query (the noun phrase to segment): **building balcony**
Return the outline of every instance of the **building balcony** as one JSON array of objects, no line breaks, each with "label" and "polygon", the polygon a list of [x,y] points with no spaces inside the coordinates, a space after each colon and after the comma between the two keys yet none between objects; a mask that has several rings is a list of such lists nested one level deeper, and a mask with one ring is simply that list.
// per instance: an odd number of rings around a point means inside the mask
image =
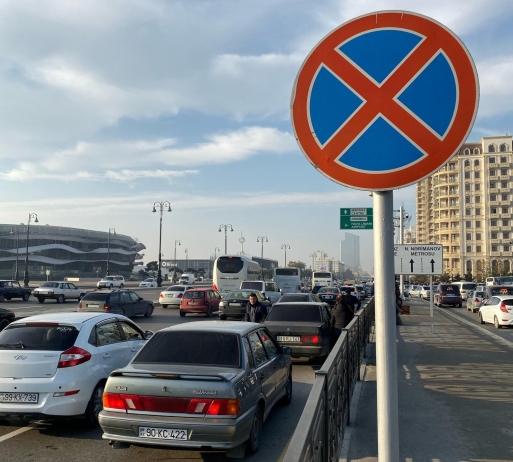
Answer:
[{"label": "building balcony", "polygon": [[490,241],[492,244],[496,244],[500,243],[500,240],[498,239],[490,239]]},{"label": "building balcony", "polygon": [[490,216],[490,218],[500,218],[498,213],[491,213]]},{"label": "building balcony", "polygon": [[500,189],[496,187],[494,188],[489,188],[488,191],[491,195],[491,193],[496,193],[501,192],[498,190]]},{"label": "building balcony", "polygon": [[499,177],[501,181],[508,181],[510,180],[510,176],[508,175],[500,175]]},{"label": "building balcony", "polygon": [[493,231],[497,231],[501,229],[501,227],[499,226],[492,226],[489,228]]},{"label": "building balcony", "polygon": [[488,203],[492,206],[496,206],[500,205],[499,202],[500,201],[494,200],[496,201],[491,201]]},{"label": "building balcony", "polygon": [[498,251],[494,252],[492,252],[494,251],[490,252],[490,256],[495,256],[499,257],[497,256],[502,256],[502,253]]},{"label": "building balcony", "polygon": [[490,163],[489,162],[488,167],[493,168],[498,168],[499,166],[499,164],[497,163]]},{"label": "building balcony", "polygon": [[503,218],[511,218],[511,214],[509,213],[502,213],[501,216]]},{"label": "building balcony", "polygon": [[491,174],[489,177],[488,175],[488,180],[493,181],[497,181],[499,180],[499,176],[495,175],[492,176]]}]

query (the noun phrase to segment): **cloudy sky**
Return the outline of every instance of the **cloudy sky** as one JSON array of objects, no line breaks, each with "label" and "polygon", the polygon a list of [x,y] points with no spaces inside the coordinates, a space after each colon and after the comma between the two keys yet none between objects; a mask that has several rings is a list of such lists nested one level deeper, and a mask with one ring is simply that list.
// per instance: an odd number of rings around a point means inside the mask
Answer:
[{"label": "cloudy sky", "polygon": [[[109,230],[136,237],[147,246],[145,261],[157,259],[159,216],[150,212],[155,201],[170,201],[173,211],[163,216],[163,258],[172,258],[175,238],[181,241],[177,257],[202,258],[208,258],[217,246],[224,250],[224,234],[217,232],[220,224],[232,224],[234,231],[228,235],[228,253],[238,253],[241,232],[246,241],[244,251],[259,256],[261,249],[256,236],[268,236],[263,255],[283,261],[282,243],[291,245],[286,258],[310,262],[309,254],[319,249],[337,258],[343,233],[339,228],[339,207],[372,207],[368,193],[339,186],[318,173],[302,155],[292,134],[289,112],[291,90],[297,73],[308,53],[328,32],[354,17],[379,10],[407,10],[430,16],[453,30],[467,46],[477,65],[481,91],[480,110],[469,141],[513,131],[513,42],[511,1],[505,0],[257,0],[79,0],[0,0],[0,177],[2,196],[0,223],[26,223],[28,213],[37,213],[41,224]],[[373,270],[373,231],[361,231],[362,267]],[[402,205],[415,217],[414,186],[394,191],[394,209]]]}]

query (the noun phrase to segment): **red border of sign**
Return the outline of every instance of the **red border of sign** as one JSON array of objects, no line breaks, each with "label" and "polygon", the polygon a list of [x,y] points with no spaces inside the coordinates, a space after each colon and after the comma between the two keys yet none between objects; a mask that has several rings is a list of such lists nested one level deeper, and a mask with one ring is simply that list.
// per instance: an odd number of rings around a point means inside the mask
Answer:
[{"label": "red border of sign", "polygon": [[[293,87],[291,103],[291,121],[296,138],[305,156],[321,173],[336,182],[352,188],[375,191],[395,189],[413,184],[431,175],[449,160],[458,150],[469,134],[477,114],[479,99],[479,86],[476,68],[469,52],[456,35],[444,26],[430,18],[415,13],[398,11],[381,11],[355,18],[329,33],[313,49],[302,64]],[[389,100],[396,96],[438,50],[442,50],[452,65],[457,78],[458,92],[457,108],[451,128],[442,141],[401,107],[391,108],[389,103],[383,105],[383,100]],[[376,111],[380,112],[429,155],[414,164],[393,172],[370,173],[354,170],[335,162],[340,155],[362,130],[362,126]],[[335,50],[340,44],[363,32],[382,28],[398,28],[418,33],[426,37],[385,83],[378,88],[371,80],[362,77],[361,71]],[[365,92],[367,101],[323,148],[318,143],[310,127],[308,116],[308,100],[311,84],[321,63],[342,76],[348,84]],[[379,149],[380,140],[376,140],[376,148]]]}]

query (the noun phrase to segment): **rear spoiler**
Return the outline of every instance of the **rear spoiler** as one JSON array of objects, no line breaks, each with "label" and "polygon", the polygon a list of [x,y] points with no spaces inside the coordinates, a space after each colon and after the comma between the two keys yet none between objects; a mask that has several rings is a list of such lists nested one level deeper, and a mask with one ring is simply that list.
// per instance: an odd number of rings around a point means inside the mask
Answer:
[{"label": "rear spoiler", "polygon": [[115,371],[110,374],[110,377],[131,377],[173,380],[187,380],[210,381],[230,381],[239,374],[233,373],[222,373],[213,375],[201,374],[170,373],[152,372],[141,372],[119,371]]}]

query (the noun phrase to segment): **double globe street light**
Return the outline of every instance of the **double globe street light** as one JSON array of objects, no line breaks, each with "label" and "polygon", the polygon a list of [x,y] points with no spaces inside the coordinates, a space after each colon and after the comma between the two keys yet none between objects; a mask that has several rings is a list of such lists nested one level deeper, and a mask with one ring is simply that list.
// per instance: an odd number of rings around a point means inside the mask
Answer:
[{"label": "double globe street light", "polygon": [[38,223],[37,213],[29,213],[28,218],[27,230],[26,245],[25,267],[24,276],[24,286],[27,287],[29,286],[29,274],[28,269],[29,249],[29,238],[30,224],[33,217],[34,219],[34,223]]},{"label": "double globe street light", "polygon": [[162,262],[161,243],[162,239],[162,220],[164,209],[168,212],[172,212],[170,202],[166,201],[156,201],[153,206],[152,212],[155,213],[158,209],[160,212],[160,222],[159,245],[158,267],[157,280],[157,286],[162,288],[162,274],[161,270]]},{"label": "double globe street light", "polygon": [[290,245],[288,244],[282,244],[280,248],[284,250],[284,267],[288,266],[287,265],[287,249],[290,249]]},{"label": "double globe street light", "polygon": [[227,255],[227,232],[229,229],[232,233],[233,232],[233,228],[231,224],[221,224],[218,231],[221,232],[224,228],[225,236],[225,255]]}]

